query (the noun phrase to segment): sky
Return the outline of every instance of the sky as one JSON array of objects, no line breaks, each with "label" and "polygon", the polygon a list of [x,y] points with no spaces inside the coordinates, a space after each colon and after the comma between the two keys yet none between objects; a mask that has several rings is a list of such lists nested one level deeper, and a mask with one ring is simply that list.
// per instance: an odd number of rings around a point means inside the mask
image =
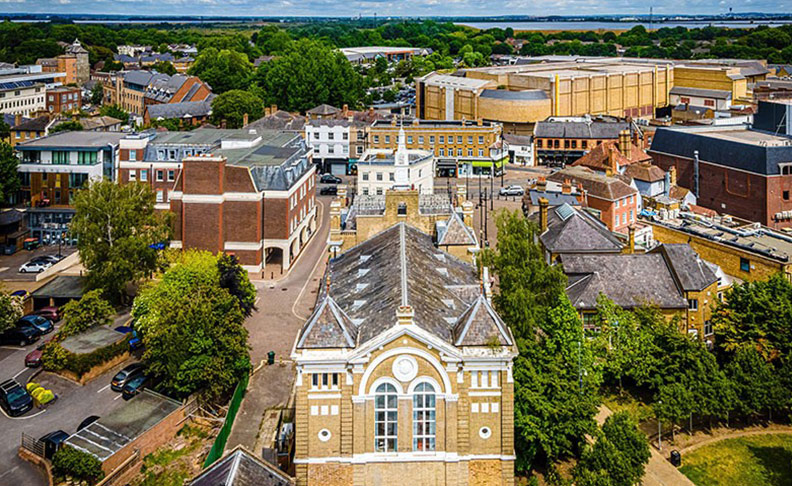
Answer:
[{"label": "sky", "polygon": [[728,12],[729,7],[733,7],[735,13],[742,12],[792,13],[792,0],[744,0],[728,2],[724,0],[666,0],[653,3],[629,0],[342,0],[58,0],[0,0],[0,13],[48,13],[93,14],[157,15],[254,16],[354,16],[360,14],[364,16],[399,16],[530,15],[596,15],[611,14],[624,15],[647,14],[651,5],[656,15],[690,14],[719,14]]}]

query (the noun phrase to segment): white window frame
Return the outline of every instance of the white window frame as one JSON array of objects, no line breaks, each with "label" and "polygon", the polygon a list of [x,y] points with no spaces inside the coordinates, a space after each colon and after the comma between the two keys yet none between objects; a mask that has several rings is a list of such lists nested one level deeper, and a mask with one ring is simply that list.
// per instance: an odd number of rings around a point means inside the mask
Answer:
[{"label": "white window frame", "polygon": [[416,385],[413,392],[413,451],[418,452],[430,452],[436,450],[436,401],[437,399],[435,387],[429,382],[423,381]]},{"label": "white window frame", "polygon": [[374,433],[375,451],[381,453],[398,452],[398,391],[394,385],[386,382],[381,384],[376,388],[374,402],[374,412],[375,416]]}]

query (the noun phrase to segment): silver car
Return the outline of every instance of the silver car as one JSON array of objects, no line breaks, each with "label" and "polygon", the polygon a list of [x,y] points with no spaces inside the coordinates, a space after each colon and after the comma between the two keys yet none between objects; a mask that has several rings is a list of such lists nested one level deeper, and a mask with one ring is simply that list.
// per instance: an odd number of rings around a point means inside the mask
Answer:
[{"label": "silver car", "polygon": [[520,196],[524,195],[524,190],[521,186],[517,185],[510,185],[512,186],[502,187],[499,191],[500,196]]}]

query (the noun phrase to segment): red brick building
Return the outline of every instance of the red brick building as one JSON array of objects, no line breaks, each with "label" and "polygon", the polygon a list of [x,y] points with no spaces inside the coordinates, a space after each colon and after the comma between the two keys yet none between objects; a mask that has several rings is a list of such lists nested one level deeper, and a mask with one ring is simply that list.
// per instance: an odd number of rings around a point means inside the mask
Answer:
[{"label": "red brick building", "polygon": [[312,162],[312,154],[298,135],[275,131],[222,130],[202,128],[189,132],[144,133],[127,137],[121,142],[119,182],[147,182],[157,193],[157,209],[170,209],[174,214],[174,247],[201,249],[235,254],[246,269],[253,274],[261,275],[266,264],[279,264],[281,271],[288,269],[316,229],[315,167]]},{"label": "red brick building", "polygon": [[628,227],[636,221],[641,206],[640,201],[640,194],[629,178],[622,176],[609,176],[597,173],[586,167],[568,167],[547,177],[547,180],[562,183],[568,186],[577,186],[579,191],[583,192],[583,205],[598,211],[601,221],[613,232],[627,233]]},{"label": "red brick building", "polygon": [[77,87],[61,86],[46,91],[46,108],[49,113],[69,113],[80,110],[82,103],[82,98],[81,89]]}]

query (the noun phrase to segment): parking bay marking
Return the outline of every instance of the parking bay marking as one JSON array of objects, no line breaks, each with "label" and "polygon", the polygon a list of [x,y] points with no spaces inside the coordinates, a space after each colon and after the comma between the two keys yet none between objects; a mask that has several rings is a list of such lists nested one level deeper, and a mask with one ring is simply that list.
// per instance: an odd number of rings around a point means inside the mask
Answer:
[{"label": "parking bay marking", "polygon": [[95,393],[99,393],[104,391],[110,388],[111,384],[109,384],[104,387],[96,391],[98,392]]},{"label": "parking bay marking", "polygon": [[17,373],[13,376],[13,379],[15,379],[20,375],[25,372],[29,370],[30,369],[26,367]]},{"label": "parking bay marking", "polygon": [[48,410],[44,409],[38,412],[32,415],[25,416],[19,417],[11,417],[8,415],[6,413],[2,408],[0,408],[0,412],[7,418],[13,420],[24,420],[32,418],[44,413]]}]

